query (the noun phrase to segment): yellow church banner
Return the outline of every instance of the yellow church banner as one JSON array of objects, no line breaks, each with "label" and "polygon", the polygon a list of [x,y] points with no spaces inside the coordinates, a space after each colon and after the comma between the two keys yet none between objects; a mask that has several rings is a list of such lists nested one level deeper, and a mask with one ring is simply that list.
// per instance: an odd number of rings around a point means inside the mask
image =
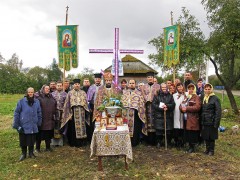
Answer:
[{"label": "yellow church banner", "polygon": [[178,25],[173,25],[175,26],[171,26],[164,28],[164,64],[169,67],[170,67],[179,63],[179,57],[180,51],[179,51],[180,33],[180,26]]}]

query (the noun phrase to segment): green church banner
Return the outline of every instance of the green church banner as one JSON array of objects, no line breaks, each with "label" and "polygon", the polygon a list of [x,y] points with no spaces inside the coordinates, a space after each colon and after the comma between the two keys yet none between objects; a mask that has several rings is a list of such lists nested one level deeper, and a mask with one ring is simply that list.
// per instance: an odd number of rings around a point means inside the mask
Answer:
[{"label": "green church banner", "polygon": [[179,25],[175,25],[173,26],[172,26],[164,28],[164,64],[169,67],[170,67],[179,63],[179,56],[180,52],[179,50],[180,32],[180,27]]},{"label": "green church banner", "polygon": [[78,34],[77,36],[78,29],[78,25],[68,25],[66,26],[57,26],[57,32],[58,44],[59,62],[59,68],[63,68],[67,71],[68,71],[72,68],[70,67],[77,68],[78,66]]}]

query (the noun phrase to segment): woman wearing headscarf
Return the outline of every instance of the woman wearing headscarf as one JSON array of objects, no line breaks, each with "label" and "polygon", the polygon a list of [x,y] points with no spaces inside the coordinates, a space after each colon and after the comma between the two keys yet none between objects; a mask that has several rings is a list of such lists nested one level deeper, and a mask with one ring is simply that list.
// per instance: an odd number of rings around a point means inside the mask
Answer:
[{"label": "woman wearing headscarf", "polygon": [[174,101],[176,105],[175,104],[174,115],[174,128],[173,132],[175,144],[176,149],[184,146],[184,126],[183,115],[180,111],[179,107],[181,104],[185,99],[185,92],[184,87],[182,83],[178,83],[176,86],[177,93],[173,94]]},{"label": "woman wearing headscarf", "polygon": [[160,148],[162,143],[163,138],[165,133],[164,118],[164,111],[166,111],[166,122],[167,142],[169,144],[171,140],[171,138],[173,127],[173,112],[175,107],[175,103],[172,95],[168,92],[166,83],[162,83],[160,87],[160,91],[154,96],[152,106],[153,116],[153,120],[155,127],[156,131],[157,147],[158,148]]},{"label": "woman wearing headscarf", "polygon": [[40,152],[40,149],[41,141],[45,139],[46,151],[52,151],[52,149],[50,147],[51,139],[53,138],[54,132],[55,119],[57,107],[57,103],[50,92],[50,89],[48,85],[43,85],[43,86],[40,92],[38,99],[40,101],[40,105],[42,110],[42,123],[40,127],[39,128],[39,132],[37,136],[36,149],[37,152]]},{"label": "woman wearing headscarf", "polygon": [[19,160],[20,161],[24,160],[26,157],[27,152],[27,148],[28,146],[29,156],[30,158],[35,157],[34,153],[33,152],[34,146],[36,139],[36,133],[38,133],[38,126],[40,126],[42,122],[42,116],[40,104],[38,100],[34,98],[34,89],[30,87],[27,90],[25,97],[18,102],[14,113],[14,117],[13,128],[17,129],[19,136],[20,145],[22,152],[22,154]]},{"label": "woman wearing headscarf", "polygon": [[201,121],[202,125],[202,129],[201,134],[206,143],[206,149],[204,153],[208,155],[212,156],[214,155],[215,141],[217,138],[218,140],[218,128],[220,124],[221,114],[221,104],[219,99],[213,92],[213,87],[211,84],[207,83],[204,87],[204,96],[202,104]]},{"label": "woman wearing headscarf", "polygon": [[187,142],[189,143],[189,149],[186,151],[189,153],[195,152],[195,146],[198,142],[199,132],[200,132],[199,121],[199,113],[201,109],[201,101],[199,97],[196,93],[196,86],[193,84],[189,84],[187,87],[188,90],[188,94],[186,100],[182,103],[185,103],[185,106],[182,106],[182,105],[179,107],[181,111],[181,112],[186,113],[185,121],[186,125],[185,137]]}]

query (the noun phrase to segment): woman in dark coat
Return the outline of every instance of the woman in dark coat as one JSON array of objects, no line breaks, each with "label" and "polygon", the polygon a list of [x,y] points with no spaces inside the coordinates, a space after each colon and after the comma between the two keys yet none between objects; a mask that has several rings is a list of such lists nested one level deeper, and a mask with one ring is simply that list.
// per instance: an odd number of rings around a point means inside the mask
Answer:
[{"label": "woman in dark coat", "polygon": [[36,139],[36,133],[38,133],[38,126],[40,126],[42,121],[42,116],[40,104],[38,100],[34,98],[34,89],[30,87],[27,90],[26,96],[18,102],[17,106],[14,113],[14,117],[13,128],[17,129],[19,136],[20,146],[22,150],[22,154],[19,160],[20,161],[24,160],[26,158],[27,150],[27,146],[29,151],[29,156],[30,158],[35,157],[34,153],[33,152],[34,146]]},{"label": "woman in dark coat", "polygon": [[40,130],[37,136],[36,149],[37,152],[40,152],[40,147],[42,139],[43,140],[45,140],[46,147],[46,151],[52,151],[52,149],[50,147],[51,139],[53,138],[54,132],[55,117],[56,113],[57,103],[53,96],[51,95],[49,86],[45,85],[42,88],[42,89],[38,98],[39,99],[42,111],[42,123],[41,127],[39,127]]},{"label": "woman in dark coat", "polygon": [[195,146],[198,142],[199,132],[200,134],[200,129],[199,124],[200,126],[199,119],[199,112],[201,109],[201,101],[199,97],[196,93],[196,86],[193,84],[189,84],[187,88],[188,88],[188,94],[186,100],[182,103],[186,105],[184,106],[180,105],[179,109],[180,107],[181,112],[186,113],[186,119],[185,124],[186,124],[185,128],[186,128],[185,134],[186,142],[190,143],[189,144],[189,148],[187,152],[190,153],[194,152],[195,150]]},{"label": "woman in dark coat", "polygon": [[206,143],[206,150],[204,153],[211,156],[214,155],[215,141],[217,138],[218,140],[218,128],[220,124],[221,114],[221,104],[219,99],[213,92],[213,87],[211,84],[207,83],[204,87],[204,96],[202,104],[201,121],[202,125],[202,129],[201,134]]},{"label": "woman in dark coat", "polygon": [[166,122],[167,140],[169,144],[171,140],[171,138],[173,127],[173,112],[175,107],[175,103],[172,95],[168,92],[167,87],[168,86],[164,83],[162,83],[160,89],[160,91],[154,97],[152,104],[153,114],[153,118],[156,131],[157,144],[157,148],[160,148],[165,133],[164,118],[164,111],[166,111]]}]

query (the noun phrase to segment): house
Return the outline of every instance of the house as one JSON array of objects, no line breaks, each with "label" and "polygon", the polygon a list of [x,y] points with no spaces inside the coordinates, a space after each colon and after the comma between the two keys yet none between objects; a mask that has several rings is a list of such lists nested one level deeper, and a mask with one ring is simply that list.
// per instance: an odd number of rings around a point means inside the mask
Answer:
[{"label": "house", "polygon": [[[130,55],[126,55],[126,56],[122,58],[122,60],[124,76],[119,76],[119,81],[120,83],[122,79],[126,79],[128,81],[131,79],[135,79],[136,81],[136,83],[141,82],[142,82],[146,83],[147,81],[146,77],[146,73],[150,71],[155,73],[156,76],[159,73],[152,68],[140,60]],[[105,72],[111,72],[112,66],[110,66],[103,71]]]}]

